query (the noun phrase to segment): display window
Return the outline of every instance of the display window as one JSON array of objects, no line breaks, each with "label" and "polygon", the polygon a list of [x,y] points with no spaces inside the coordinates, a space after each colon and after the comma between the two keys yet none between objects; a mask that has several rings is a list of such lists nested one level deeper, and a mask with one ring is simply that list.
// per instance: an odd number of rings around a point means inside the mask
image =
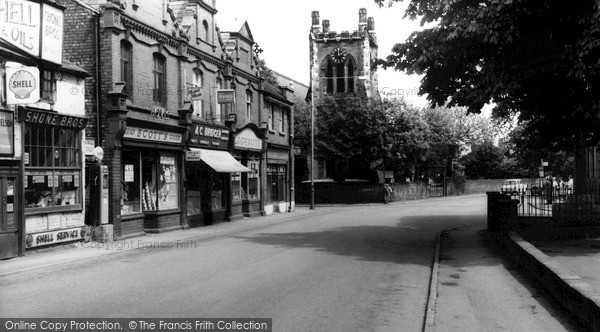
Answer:
[{"label": "display window", "polygon": [[241,183],[242,177],[240,172],[233,172],[235,173],[231,173],[232,193],[232,202],[240,202],[242,199],[242,188]]},{"label": "display window", "polygon": [[141,212],[141,197],[140,186],[141,182],[140,173],[141,166],[140,159],[140,153],[137,151],[123,151],[123,183],[121,195],[121,214],[124,215],[139,213]]},{"label": "display window", "polygon": [[270,184],[270,197],[267,199],[271,202],[275,203],[279,202],[286,201],[287,197],[287,193],[285,189],[287,186],[287,169],[286,165],[280,164],[268,164],[267,167],[267,183]]},{"label": "display window", "polygon": [[187,206],[187,214],[188,216],[202,213],[201,200],[201,173],[199,167],[199,163],[193,162],[187,164],[186,175],[187,179],[186,184]]},{"label": "display window", "polygon": [[224,187],[225,182],[223,178],[226,175],[217,173],[211,177],[211,183],[210,187],[211,189],[211,206],[212,210],[220,210],[225,208],[225,202]]},{"label": "display window", "polygon": [[242,173],[242,200],[258,200],[260,197],[259,164],[259,160],[251,158],[246,160],[243,164],[250,169],[250,172],[246,172]]},{"label": "display window", "polygon": [[123,187],[121,197],[123,203],[122,208],[122,214],[130,214],[137,213],[141,211],[152,211],[174,209],[179,208],[179,174],[178,157],[176,153],[164,152],[128,151],[124,149],[123,156]]},{"label": "display window", "polygon": [[24,185],[25,197],[25,207],[30,211],[41,208],[46,208],[81,205],[82,194],[81,187],[82,162],[81,151],[81,131],[49,126],[35,126],[27,125],[25,129],[24,137],[25,167]]}]

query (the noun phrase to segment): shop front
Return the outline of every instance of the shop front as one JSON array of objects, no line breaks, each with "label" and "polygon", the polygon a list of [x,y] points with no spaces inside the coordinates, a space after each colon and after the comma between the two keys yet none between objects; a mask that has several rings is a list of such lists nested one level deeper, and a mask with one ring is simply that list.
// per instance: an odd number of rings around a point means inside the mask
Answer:
[{"label": "shop front", "polygon": [[[235,176],[236,179],[232,178],[232,187],[234,191],[232,202],[235,205],[241,205],[241,210],[244,216],[249,217],[253,217],[261,215],[262,210],[261,189],[261,165],[265,163],[262,159],[264,155],[265,140],[265,136],[255,124],[248,124],[237,132],[234,141],[234,156],[241,164],[249,169],[249,172],[237,173]],[[239,193],[234,190],[239,190]]]},{"label": "shop front", "polygon": [[267,150],[266,183],[265,214],[270,214],[274,212],[290,212],[294,210],[291,188],[290,175],[290,151],[288,147],[282,146],[277,146],[269,144]]},{"label": "shop front", "polygon": [[192,227],[197,227],[203,225],[210,225],[223,221],[232,221],[242,217],[241,204],[236,203],[241,200],[240,180],[242,174],[250,170],[236,161],[228,151],[230,130],[225,127],[198,123],[193,123],[189,135],[189,146],[186,156],[186,186],[187,216],[188,224]]},{"label": "shop front", "polygon": [[15,141],[16,131],[20,131],[20,127],[16,126],[15,122],[14,111],[7,109],[2,109],[0,112],[0,197],[2,201],[0,208],[0,259],[12,258],[18,256],[20,250],[19,241],[23,227],[22,222],[20,217],[22,213],[19,202],[19,190],[18,185],[22,179],[19,172],[20,165],[19,161],[21,154],[20,146],[15,146]]},{"label": "shop front", "polygon": [[[23,192],[26,236],[25,240],[26,248],[30,248],[84,239],[86,235],[83,201],[83,138],[83,132],[87,123],[87,118],[63,114],[52,111],[20,107],[19,111],[20,121],[23,125],[22,137],[24,174],[23,179]],[[5,186],[8,193],[16,191],[15,176],[6,179]],[[7,206],[5,211],[9,213],[15,209]]]},{"label": "shop front", "polygon": [[157,233],[172,230],[181,229],[184,222],[183,213],[181,206],[183,191],[182,185],[184,138],[185,127],[180,127],[175,120],[166,115],[162,118],[155,116],[161,112],[146,113],[141,110],[130,109],[127,114],[127,122],[123,137],[120,167],[113,171],[112,175],[120,177],[121,186],[120,197],[113,198],[113,204],[120,206],[121,226],[122,235],[138,235],[142,233]]}]

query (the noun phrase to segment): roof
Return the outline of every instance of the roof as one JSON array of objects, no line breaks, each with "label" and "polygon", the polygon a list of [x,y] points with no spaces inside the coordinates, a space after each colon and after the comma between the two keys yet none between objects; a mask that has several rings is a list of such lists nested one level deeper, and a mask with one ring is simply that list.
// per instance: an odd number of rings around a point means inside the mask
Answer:
[{"label": "roof", "polygon": [[304,100],[309,92],[309,86],[305,84],[278,72],[272,69],[272,72],[276,78],[280,86],[288,86],[292,82],[294,91],[295,101],[300,100]]},{"label": "roof", "polygon": [[290,106],[294,103],[290,101],[279,91],[280,90],[268,82],[264,81],[262,90],[265,94],[266,95],[282,103],[286,104]]}]

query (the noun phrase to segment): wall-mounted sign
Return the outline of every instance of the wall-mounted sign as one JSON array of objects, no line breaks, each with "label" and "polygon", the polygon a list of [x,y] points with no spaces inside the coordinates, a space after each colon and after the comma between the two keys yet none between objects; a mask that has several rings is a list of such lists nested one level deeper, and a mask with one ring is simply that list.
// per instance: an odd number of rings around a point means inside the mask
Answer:
[{"label": "wall-mounted sign", "polygon": [[195,87],[187,87],[187,96],[190,100],[194,101],[203,99],[202,98],[202,89],[203,88],[194,86]]},{"label": "wall-mounted sign", "polygon": [[252,129],[246,128],[236,135],[234,145],[236,149],[247,150],[253,150],[262,151],[262,143],[263,143],[262,139],[258,138]]},{"label": "wall-mounted sign", "polygon": [[135,139],[139,140],[148,141],[168,143],[182,143],[182,134],[178,133],[144,128],[132,127],[128,126],[125,131],[124,138]]},{"label": "wall-mounted sign", "polygon": [[195,150],[190,150],[186,151],[186,161],[200,161],[201,159],[201,153],[199,149],[193,149]]},{"label": "wall-mounted sign", "polygon": [[0,155],[7,156],[14,156],[14,112],[5,110],[0,110]]},{"label": "wall-mounted sign", "polygon": [[220,104],[230,104],[235,103],[235,90],[229,89],[219,89],[221,90],[217,90],[217,103]]},{"label": "wall-mounted sign", "polygon": [[207,146],[218,147],[226,149],[228,144],[229,138],[229,130],[223,128],[204,125],[198,124],[194,124],[191,129],[189,137],[189,143],[193,145],[202,146]]},{"label": "wall-mounted sign", "polygon": [[[0,38],[20,49],[36,57],[62,65],[63,23],[64,16],[63,12],[60,8],[45,3],[40,6],[41,2],[37,1],[17,0],[0,1]],[[42,47],[40,48],[40,39]]]},{"label": "wall-mounted sign", "polygon": [[28,234],[26,238],[26,244],[28,248],[34,247],[54,244],[64,242],[75,241],[84,239],[86,232],[86,227],[77,227],[79,228],[66,229],[55,231],[46,232],[33,234]]},{"label": "wall-mounted sign", "polygon": [[85,156],[89,156],[93,155],[95,146],[95,139],[91,138],[86,138],[84,139],[83,148],[84,154]]},{"label": "wall-mounted sign", "polygon": [[85,129],[87,122],[87,118],[66,115],[54,112],[46,111],[42,111],[27,109],[20,113],[20,120],[26,123],[38,125],[45,125],[69,128],[72,129]]},{"label": "wall-mounted sign", "polygon": [[46,4],[43,5],[42,20],[42,58],[49,61],[60,64],[62,63],[63,28],[63,11],[59,9]]},{"label": "wall-mounted sign", "polygon": [[16,63],[11,63],[6,66],[7,90],[7,104],[11,105],[18,104],[29,104],[38,102],[40,98],[40,83],[39,85],[40,74],[39,69],[35,67],[29,67],[17,65]]}]

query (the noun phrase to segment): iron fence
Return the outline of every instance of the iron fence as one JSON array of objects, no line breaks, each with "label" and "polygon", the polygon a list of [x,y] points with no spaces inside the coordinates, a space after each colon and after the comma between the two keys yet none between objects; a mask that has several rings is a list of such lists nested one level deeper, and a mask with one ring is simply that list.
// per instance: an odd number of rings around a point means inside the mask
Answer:
[{"label": "iron fence", "polygon": [[541,180],[518,187],[512,187],[502,186],[501,191],[514,199],[519,200],[518,209],[518,217],[533,217],[550,218],[553,225],[559,227],[600,226],[600,183],[596,182],[589,182],[575,188],[571,188],[565,184],[558,184],[548,181]]}]

